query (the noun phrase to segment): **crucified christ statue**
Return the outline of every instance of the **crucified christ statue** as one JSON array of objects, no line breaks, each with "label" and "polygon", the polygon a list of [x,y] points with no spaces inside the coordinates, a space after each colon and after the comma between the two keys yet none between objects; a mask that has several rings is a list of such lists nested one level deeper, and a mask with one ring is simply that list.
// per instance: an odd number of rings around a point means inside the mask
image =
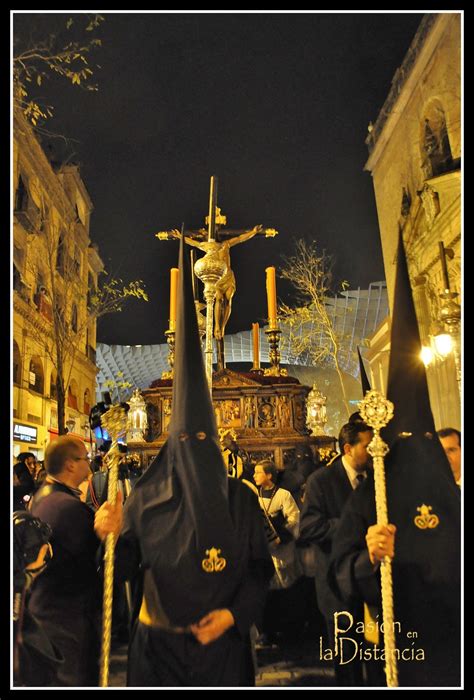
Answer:
[{"label": "crucified christ statue", "polygon": [[[262,234],[266,237],[272,237],[278,234],[275,229],[263,229],[262,224],[238,235],[220,240],[200,240],[194,237],[185,235],[186,243],[201,250],[207,255],[215,256],[226,264],[227,271],[217,284],[214,308],[214,337],[217,341],[218,359],[218,369],[224,369],[224,338],[225,328],[231,313],[232,299],[236,289],[236,283],[234,274],[231,268],[230,248],[246,241],[258,234]],[[161,239],[180,238],[181,233],[175,229],[170,231],[154,234]],[[204,238],[205,230],[198,233]]]}]

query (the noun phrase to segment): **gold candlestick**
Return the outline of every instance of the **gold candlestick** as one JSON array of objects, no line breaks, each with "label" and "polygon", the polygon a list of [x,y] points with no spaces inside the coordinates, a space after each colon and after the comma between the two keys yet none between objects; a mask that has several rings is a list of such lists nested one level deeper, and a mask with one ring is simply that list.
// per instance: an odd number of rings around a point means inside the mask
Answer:
[{"label": "gold candlestick", "polygon": [[287,376],[287,370],[280,367],[280,356],[279,347],[281,331],[278,327],[271,327],[265,330],[270,348],[269,355],[271,366],[264,370],[264,376]]}]

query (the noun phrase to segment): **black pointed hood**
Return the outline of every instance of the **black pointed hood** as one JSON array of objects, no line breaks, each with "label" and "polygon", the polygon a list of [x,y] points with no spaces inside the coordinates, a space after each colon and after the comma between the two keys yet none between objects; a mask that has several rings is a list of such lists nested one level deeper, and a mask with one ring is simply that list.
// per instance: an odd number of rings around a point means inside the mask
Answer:
[{"label": "black pointed hood", "polygon": [[145,561],[152,571],[153,579],[160,582],[159,595],[163,609],[172,624],[182,626],[195,622],[212,609],[218,608],[229,596],[229,592],[241,578],[243,565],[238,555],[237,534],[229,511],[227,474],[218,442],[216,423],[203,361],[192,290],[190,265],[185,242],[181,236],[179,258],[179,271],[172,413],[169,428],[169,437],[157,457],[135,487],[125,507],[125,531],[129,522],[134,533],[140,533],[140,543]]},{"label": "black pointed hood", "polygon": [[360,375],[362,390],[362,395],[365,396],[366,392],[371,390],[371,388],[365,369],[361,355],[359,347],[357,347],[358,357],[359,361]]},{"label": "black pointed hood", "polygon": [[390,354],[387,389],[387,398],[394,403],[394,417],[382,433],[384,440],[390,445],[400,433],[412,433],[421,435],[428,433],[435,434],[434,420],[431,409],[425,368],[420,356],[421,350],[421,343],[402,236],[400,231],[398,246],[394,301],[392,315]]},{"label": "black pointed hood", "polygon": [[175,338],[175,354],[173,374],[173,391],[172,412],[168,434],[176,436],[183,432],[192,433],[203,431],[210,437],[218,439],[218,432],[204,365],[193,294],[190,264],[190,257],[186,251],[187,246],[183,237],[180,238],[177,312]]}]

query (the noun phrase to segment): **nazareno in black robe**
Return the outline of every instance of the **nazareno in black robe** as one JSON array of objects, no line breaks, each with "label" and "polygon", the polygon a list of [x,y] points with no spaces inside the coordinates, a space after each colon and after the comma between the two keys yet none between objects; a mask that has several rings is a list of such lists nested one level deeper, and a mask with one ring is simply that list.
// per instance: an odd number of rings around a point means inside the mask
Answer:
[{"label": "nazareno in black robe", "polygon": [[[395,538],[395,555],[392,564],[394,615],[397,648],[402,656],[398,663],[399,686],[442,687],[460,686],[461,628],[460,578],[461,566],[460,543],[461,539],[460,496],[438,437],[412,436],[397,439],[385,460],[388,520],[397,527]],[[375,497],[373,476],[369,477],[351,496],[345,507],[333,543],[330,573],[330,581],[344,601],[350,604],[362,601],[378,607],[379,614],[378,623],[382,622],[379,576],[370,563],[365,538],[368,527],[376,523]],[[422,505],[430,506],[430,515],[437,518],[424,528],[426,521],[420,520]]]},{"label": "nazareno in black robe", "polygon": [[[202,357],[190,276],[189,261],[182,237],[180,248],[180,271],[174,371],[172,412],[168,439],[149,469],[136,484],[125,506],[123,530],[116,549],[117,574],[130,576],[138,568],[158,597],[167,626],[184,627],[197,622],[213,609],[229,608],[234,615],[235,625],[218,640],[208,645],[201,646],[192,635],[164,631],[137,623],[132,636],[129,660],[129,686],[158,686],[253,685],[254,681],[250,660],[249,629],[262,609],[266,591],[273,569],[255,496],[247,486],[228,478],[218,442],[216,423]],[[137,606],[141,603],[139,586]]]}]

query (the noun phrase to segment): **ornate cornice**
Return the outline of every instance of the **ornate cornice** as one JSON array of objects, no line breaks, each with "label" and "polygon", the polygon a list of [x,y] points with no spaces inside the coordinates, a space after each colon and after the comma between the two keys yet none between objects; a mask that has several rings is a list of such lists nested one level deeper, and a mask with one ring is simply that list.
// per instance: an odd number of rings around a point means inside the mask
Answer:
[{"label": "ornate cornice", "polygon": [[439,16],[436,14],[425,14],[405,57],[401,65],[397,70],[392,80],[392,86],[375,122],[372,126],[371,130],[365,141],[368,148],[369,154],[371,154],[384,127],[408,79],[415,63],[421,52],[427,37]]}]

